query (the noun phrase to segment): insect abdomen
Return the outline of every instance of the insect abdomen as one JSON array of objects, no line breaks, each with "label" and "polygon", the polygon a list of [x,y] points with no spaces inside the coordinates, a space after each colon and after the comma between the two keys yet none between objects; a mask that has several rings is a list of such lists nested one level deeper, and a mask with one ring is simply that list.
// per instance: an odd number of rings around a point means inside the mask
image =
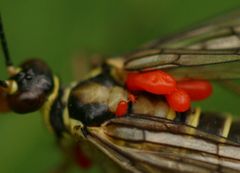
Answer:
[{"label": "insect abdomen", "polygon": [[[180,123],[186,124],[194,127],[199,130],[207,133],[210,134],[218,136],[223,137],[230,140],[231,141],[236,143],[240,143],[240,122],[237,120],[232,121],[232,116],[226,113],[203,112],[201,112],[199,108],[198,108],[193,111],[180,114],[175,117],[174,121]],[[191,117],[193,119],[190,121]]]},{"label": "insect abdomen", "polygon": [[228,135],[228,139],[229,139],[237,143],[240,143],[240,121],[238,120],[232,122],[230,130]]}]

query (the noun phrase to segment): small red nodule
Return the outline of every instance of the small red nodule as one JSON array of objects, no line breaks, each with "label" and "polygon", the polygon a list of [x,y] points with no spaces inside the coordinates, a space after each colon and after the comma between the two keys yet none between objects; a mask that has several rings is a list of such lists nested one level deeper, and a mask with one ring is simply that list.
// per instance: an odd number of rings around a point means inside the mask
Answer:
[{"label": "small red nodule", "polygon": [[130,93],[128,95],[128,100],[133,103],[135,103],[137,98],[136,96]]},{"label": "small red nodule", "polygon": [[190,107],[191,106],[190,102],[190,98],[189,96],[184,90],[180,89],[176,89],[174,92],[168,95],[166,95],[166,98],[168,103],[173,110],[179,112],[183,112],[187,111]]},{"label": "small red nodule", "polygon": [[183,90],[187,92],[190,97],[192,101],[197,101],[205,99],[211,95],[212,93],[212,86],[210,82],[205,80],[185,80],[177,82],[177,88],[183,89]]},{"label": "small red nodule", "polygon": [[127,113],[128,109],[128,102],[123,100],[121,100],[118,104],[115,114],[117,117],[121,117],[125,115]]},{"label": "small red nodule", "polygon": [[162,71],[158,70],[154,71],[153,71],[138,73],[128,73],[126,83],[127,88],[131,91],[147,91],[147,92],[159,95],[165,94],[169,94],[175,90],[176,85],[176,81],[168,74]]}]

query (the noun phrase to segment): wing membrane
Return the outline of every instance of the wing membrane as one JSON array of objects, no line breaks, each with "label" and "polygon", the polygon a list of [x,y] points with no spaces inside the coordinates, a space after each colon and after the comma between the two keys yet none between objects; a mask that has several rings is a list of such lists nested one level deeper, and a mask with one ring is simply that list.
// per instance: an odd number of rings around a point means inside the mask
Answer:
[{"label": "wing membrane", "polygon": [[[115,161],[119,163],[123,168],[131,172],[145,172],[149,173],[164,172],[170,173],[173,172],[205,172],[203,173],[218,172],[231,173],[240,171],[240,154],[235,154],[240,152],[240,146],[239,144],[228,141],[221,137],[209,135],[194,128],[183,124],[179,124],[163,119],[157,117],[132,115],[134,116],[125,117],[111,120],[107,122],[100,127],[89,127],[89,138],[90,142],[95,143],[106,154]],[[231,155],[232,152],[236,153]]]},{"label": "wing membrane", "polygon": [[196,49],[238,49],[240,46],[239,38],[240,14],[239,9],[237,10],[221,17],[219,17],[206,23],[206,22],[201,25],[197,27],[175,35],[163,39],[159,39],[147,44],[142,48],[146,49],[167,48],[172,48],[177,49],[175,48]]},{"label": "wing membrane", "polygon": [[[232,141],[220,136],[208,133],[194,127],[161,118],[148,115],[134,115],[110,120],[99,127],[87,127],[88,134],[86,138],[114,161],[120,165],[122,169],[127,172],[142,173],[156,173],[162,172],[166,173],[183,172],[187,172],[192,173],[196,172],[207,173],[236,173],[240,171],[240,147],[238,130],[239,125],[231,132],[234,136]],[[226,79],[236,78],[240,78],[240,53],[239,55],[240,41],[239,36],[240,30],[239,11],[221,19],[204,25],[196,29],[191,30],[167,39],[153,42],[145,47],[144,49],[125,56],[129,59],[125,63],[124,68],[129,71],[140,71],[160,69],[164,69],[178,78]],[[227,121],[223,121],[223,127],[228,126],[225,125]]]},{"label": "wing membrane", "polygon": [[240,77],[239,63],[240,37],[239,38],[240,30],[240,11],[238,10],[230,13],[224,16],[203,24],[197,27],[164,39],[160,39],[152,42],[144,46],[143,48],[125,56],[127,59],[125,63],[125,69],[128,70],[142,71],[147,70],[163,69],[179,79],[184,78],[217,79],[235,79]]},{"label": "wing membrane", "polygon": [[176,49],[178,50],[170,49],[151,49],[137,52],[128,56],[128,59],[125,63],[125,69],[129,71],[144,71],[149,70],[164,69],[175,77],[179,79],[179,78],[212,79],[233,79],[240,78],[240,55],[238,50],[186,50]]}]

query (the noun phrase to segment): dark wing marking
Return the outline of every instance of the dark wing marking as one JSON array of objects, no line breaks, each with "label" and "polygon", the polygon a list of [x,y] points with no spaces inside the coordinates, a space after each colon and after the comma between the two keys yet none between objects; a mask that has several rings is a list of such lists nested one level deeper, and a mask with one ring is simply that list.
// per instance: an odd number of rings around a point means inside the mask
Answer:
[{"label": "dark wing marking", "polygon": [[190,30],[168,37],[164,39],[159,39],[147,44],[142,48],[146,49],[167,48],[172,48],[177,49],[175,48],[194,49],[236,49],[240,48],[240,42],[239,38],[240,28],[240,11],[238,10],[218,18],[210,21]]},{"label": "dark wing marking", "polygon": [[197,50],[165,49],[153,49],[149,50],[145,50],[134,53],[128,56],[128,58],[125,62],[124,68],[129,71],[143,71],[150,70],[163,69],[177,78],[185,78],[216,79],[233,79],[240,78],[240,55],[238,50]]},{"label": "dark wing marking", "polygon": [[240,145],[229,141],[224,138],[216,136],[212,137],[208,134],[198,130],[195,128],[182,124],[178,124],[168,120],[150,116],[142,115],[134,115],[126,117],[111,120],[107,122],[100,127],[89,127],[88,129],[89,133],[87,137],[88,140],[96,145],[101,150],[116,162],[124,169],[136,173],[151,173],[164,172],[168,173],[179,172],[187,172],[191,173],[195,172],[208,173],[213,172],[220,173],[234,173],[240,171]]}]

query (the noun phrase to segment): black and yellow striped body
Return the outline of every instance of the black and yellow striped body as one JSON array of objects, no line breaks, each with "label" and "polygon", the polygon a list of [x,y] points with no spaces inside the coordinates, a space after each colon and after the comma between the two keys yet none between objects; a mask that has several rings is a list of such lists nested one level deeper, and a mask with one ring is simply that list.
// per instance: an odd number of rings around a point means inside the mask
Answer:
[{"label": "black and yellow striped body", "polygon": [[[108,65],[103,65],[103,66],[96,75],[85,80],[71,85],[65,88],[61,88],[59,81],[55,83],[55,92],[49,96],[48,102],[44,105],[42,110],[48,127],[53,130],[54,130],[57,136],[62,136],[62,133],[72,133],[72,129],[74,125],[71,124],[71,121],[80,122],[81,126],[99,126],[106,121],[110,119],[115,118],[115,112],[119,101],[128,99],[128,91],[111,76]],[[130,109],[130,103],[129,106]]]},{"label": "black and yellow striped body", "polygon": [[[105,153],[114,162],[110,163],[115,166],[121,166],[116,170],[138,172],[134,169],[139,169],[148,172],[155,172],[162,169],[164,173],[177,171],[182,172],[208,172],[207,170],[218,172],[234,173],[240,171],[240,136],[239,121],[233,121],[230,115],[221,113],[201,112],[200,108],[193,109],[183,113],[174,112],[167,104],[163,97],[146,93],[139,93],[135,103],[129,103],[128,111],[124,117],[119,118],[114,115],[118,104],[122,100],[127,100],[129,93],[123,85],[117,82],[117,81],[106,65],[100,72],[84,81],[81,81],[66,88],[61,88],[59,82],[53,93],[51,101],[45,105],[45,117],[51,129],[53,129],[59,139],[63,139],[67,136],[79,141],[81,146],[87,150],[86,152],[95,157],[102,162],[100,155]],[[150,151],[158,155],[150,157],[146,154]],[[149,161],[155,168],[149,167],[144,164]],[[118,155],[122,155],[127,158],[121,161]],[[133,166],[135,161],[141,162],[142,164]],[[131,164],[126,167],[120,164]],[[135,153],[137,149],[142,155]],[[97,146],[96,150],[91,147]],[[157,163],[155,159],[160,159]],[[179,171],[179,167],[184,166]]]},{"label": "black and yellow striped body", "polygon": [[[58,136],[63,132],[67,131],[68,121],[73,120],[79,121],[84,126],[99,126],[108,120],[116,118],[115,113],[118,103],[122,100],[128,100],[128,91],[112,77],[108,69],[102,69],[99,74],[84,81],[81,81],[67,88],[61,88],[58,85],[58,91],[56,97],[52,102],[45,119],[48,119],[50,125],[54,130]],[[135,103],[129,103],[129,108],[126,117],[130,114],[145,114],[149,116],[153,116],[170,120],[177,124],[185,124],[194,127],[198,130],[214,135],[223,137],[240,144],[240,134],[239,121],[232,121],[232,117],[228,114],[221,113],[203,112],[198,108],[182,113],[175,112],[168,106],[163,97],[145,93],[139,93],[139,94]],[[111,68],[106,66],[103,68]]]},{"label": "black and yellow striped body", "polygon": [[104,66],[101,73],[85,81],[82,81],[72,88],[68,100],[68,107],[69,117],[81,121],[84,125],[88,126],[95,125],[93,126],[99,125],[105,121],[109,119],[114,118],[114,109],[109,98],[115,93],[114,88],[122,88],[114,79],[110,74],[110,70],[108,66]]}]

